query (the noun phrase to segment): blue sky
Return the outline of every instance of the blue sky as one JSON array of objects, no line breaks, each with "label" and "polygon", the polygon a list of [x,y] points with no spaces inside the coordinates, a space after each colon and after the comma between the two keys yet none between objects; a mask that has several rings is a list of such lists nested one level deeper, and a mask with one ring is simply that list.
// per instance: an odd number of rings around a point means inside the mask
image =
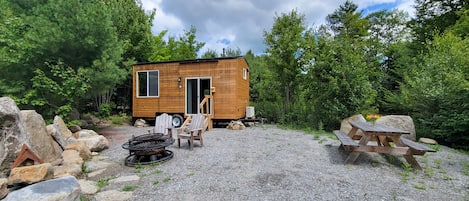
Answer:
[{"label": "blue sky", "polygon": [[[192,24],[197,30],[197,40],[206,43],[201,52],[210,49],[221,53],[223,48],[230,48],[235,49],[239,48],[244,53],[250,49],[256,54],[262,54],[266,48],[263,42],[263,32],[271,29],[276,14],[287,13],[294,9],[300,13],[305,15],[307,26],[314,27],[325,23],[326,16],[332,12],[345,2],[345,0],[232,0],[142,0],[143,7],[148,10],[156,9],[156,14],[153,24],[152,30],[155,35],[163,30],[169,30],[167,35],[178,36],[184,33],[184,30],[189,30]],[[376,11],[384,9],[398,9],[406,11],[413,17],[413,0],[354,0],[364,15]]]}]

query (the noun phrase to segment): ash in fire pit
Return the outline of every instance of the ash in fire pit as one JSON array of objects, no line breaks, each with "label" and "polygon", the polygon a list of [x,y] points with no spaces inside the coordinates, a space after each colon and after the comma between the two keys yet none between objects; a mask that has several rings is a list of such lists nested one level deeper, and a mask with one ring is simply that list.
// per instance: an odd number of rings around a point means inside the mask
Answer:
[{"label": "ash in fire pit", "polygon": [[129,156],[125,160],[125,166],[134,166],[135,164],[139,164],[144,165],[158,162],[162,162],[171,159],[174,155],[172,151],[164,149],[175,142],[171,135],[166,135],[159,133],[151,133],[138,136],[133,136],[128,142],[123,144],[122,148],[129,150]]}]

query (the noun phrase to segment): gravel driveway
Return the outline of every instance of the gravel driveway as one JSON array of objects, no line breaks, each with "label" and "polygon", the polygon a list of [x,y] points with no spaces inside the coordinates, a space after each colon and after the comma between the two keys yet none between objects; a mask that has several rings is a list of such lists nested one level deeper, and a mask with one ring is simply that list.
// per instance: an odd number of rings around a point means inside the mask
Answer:
[{"label": "gravel driveway", "polygon": [[140,128],[125,126],[106,129],[100,132],[110,140],[110,148],[101,153],[120,165],[107,173],[114,176],[139,175],[138,188],[134,190],[132,200],[300,200],[445,200],[469,200],[469,178],[469,155],[442,146],[440,151],[416,157],[424,171],[415,171],[402,167],[403,158],[373,153],[362,154],[353,165],[344,165],[343,162],[347,156],[347,152],[338,149],[339,142],[329,136],[321,136],[320,141],[312,135],[299,131],[280,129],[273,125],[262,125],[237,131],[219,128],[206,132],[204,136],[204,147],[200,147],[198,141],[192,151],[188,149],[188,144],[184,141],[181,148],[177,148],[177,142],[166,148],[174,152],[174,158],[160,165],[137,168],[123,166],[123,160],[129,153],[120,146],[133,135],[145,134],[152,127]]}]

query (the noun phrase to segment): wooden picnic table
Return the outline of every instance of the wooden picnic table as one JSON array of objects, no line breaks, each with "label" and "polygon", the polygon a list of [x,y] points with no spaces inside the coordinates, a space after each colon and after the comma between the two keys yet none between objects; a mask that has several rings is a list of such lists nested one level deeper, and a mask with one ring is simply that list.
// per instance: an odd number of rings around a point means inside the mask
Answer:
[{"label": "wooden picnic table", "polygon": [[[410,134],[410,132],[395,128],[390,126],[368,122],[348,122],[351,124],[352,128],[348,134],[341,131],[334,131],[334,133],[341,142],[341,147],[351,152],[345,161],[346,164],[352,164],[362,152],[371,152],[384,153],[398,155],[402,155],[413,168],[421,170],[421,168],[417,161],[415,160],[414,155],[422,155],[428,152],[434,152],[434,150],[430,149],[424,145],[412,141],[405,138],[401,138],[401,136]],[[358,135],[357,132],[359,130],[363,131],[363,135]],[[358,143],[354,141],[358,139]]]}]

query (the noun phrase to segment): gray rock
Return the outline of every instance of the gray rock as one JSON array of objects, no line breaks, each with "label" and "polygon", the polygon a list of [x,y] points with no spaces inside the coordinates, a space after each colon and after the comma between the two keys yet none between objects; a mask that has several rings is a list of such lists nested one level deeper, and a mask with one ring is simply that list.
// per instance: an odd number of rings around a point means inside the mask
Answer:
[{"label": "gray rock", "polygon": [[[358,114],[347,118],[343,120],[342,119],[340,130],[345,133],[349,133],[352,127],[349,122],[349,121],[366,122],[366,119],[360,114]],[[363,135],[363,132],[360,130],[358,130],[357,133],[357,135]]]},{"label": "gray rock", "polygon": [[78,141],[81,142],[85,143],[89,150],[93,152],[98,151],[98,152],[103,150],[109,148],[109,142],[104,136],[100,135],[95,135],[97,136],[92,136],[80,138],[78,138]]},{"label": "gray rock", "polygon": [[146,121],[142,119],[137,119],[134,124],[135,127],[145,127],[146,125]]},{"label": "gray rock", "polygon": [[438,144],[438,142],[436,140],[428,138],[420,138],[419,141],[420,142],[422,143],[434,145]]},{"label": "gray rock", "polygon": [[416,141],[416,136],[415,127],[413,121],[411,117],[406,115],[388,115],[380,117],[376,120],[376,124],[377,123],[386,125],[406,131],[410,132],[410,134],[408,135],[401,135],[404,137],[411,140]]},{"label": "gray rock", "polygon": [[77,182],[79,182],[81,189],[82,194],[90,195],[94,194],[98,192],[99,188],[97,185],[97,182],[88,180],[80,180]]},{"label": "gray rock", "polygon": [[24,129],[26,133],[27,143],[30,149],[41,159],[43,163],[53,163],[59,159],[61,159],[62,150],[55,140],[49,135],[48,135],[45,123],[43,117],[34,110],[25,110],[21,112],[21,116],[23,121]]},{"label": "gray rock", "polygon": [[128,200],[132,197],[133,193],[131,192],[123,192],[115,190],[108,190],[110,191],[106,191],[100,192],[94,196],[94,199],[97,201],[123,201]]},{"label": "gray rock", "polygon": [[55,116],[54,119],[52,126],[49,129],[51,133],[51,134],[55,140],[60,146],[63,150],[67,145],[76,141],[76,140],[73,136],[71,131],[68,128],[63,120],[60,116]]},{"label": "gray rock", "polygon": [[15,191],[9,193],[4,200],[5,201],[32,200],[53,201],[79,201],[81,192],[80,185],[75,177],[71,176],[67,176],[60,178],[49,180],[31,185]]},{"label": "gray rock", "polygon": [[16,158],[17,154],[21,149],[21,147],[25,141],[26,137],[19,109],[15,103],[11,98],[7,97],[1,97],[0,100],[0,178],[5,177],[9,174],[10,168]]},{"label": "gray rock", "polygon": [[123,176],[113,179],[108,182],[113,183],[119,183],[132,182],[137,181],[141,178],[139,176],[135,175],[130,175],[128,176]]},{"label": "gray rock", "polygon": [[74,136],[78,139],[88,137],[97,136],[100,134],[97,134],[94,130],[84,129],[74,133]]}]

